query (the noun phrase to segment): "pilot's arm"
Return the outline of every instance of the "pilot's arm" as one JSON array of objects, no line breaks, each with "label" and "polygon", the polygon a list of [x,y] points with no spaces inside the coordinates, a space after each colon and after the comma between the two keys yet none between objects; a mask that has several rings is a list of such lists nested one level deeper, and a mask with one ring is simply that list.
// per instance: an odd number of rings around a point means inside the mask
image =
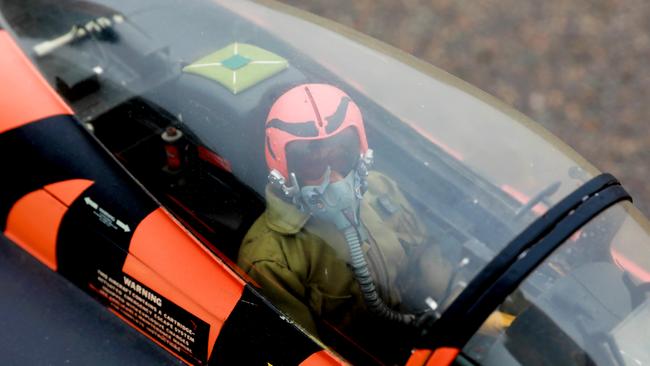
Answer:
[{"label": "pilot's arm", "polygon": [[[452,267],[441,251],[436,239],[431,237],[427,229],[414,208],[402,193],[395,181],[383,174],[373,171],[368,178],[369,188],[364,198],[369,200],[370,204],[382,219],[382,225],[387,225],[392,229],[403,248],[407,258],[407,265],[401,270],[402,290],[413,294],[428,294],[438,300],[444,293],[451,278]],[[422,306],[426,305],[422,298]]]},{"label": "pilot's arm", "polygon": [[297,296],[304,298],[306,290],[296,274],[290,270],[283,264],[278,262],[267,260],[261,260],[253,263],[247,272],[261,287],[264,294],[275,306],[288,315],[302,327],[312,334],[316,334],[316,326],[309,309]]},{"label": "pilot's arm", "polygon": [[317,335],[316,317],[321,317],[340,325],[348,324],[355,313],[354,309],[359,308],[361,299],[356,281],[344,262],[339,259],[335,251],[318,237],[301,232],[290,235],[276,232],[267,227],[265,214],[254,225],[244,239],[240,252],[238,264],[247,274],[261,286],[261,292],[279,309],[285,313],[312,334]]},{"label": "pilot's arm", "polygon": [[[424,303],[424,297],[430,296],[444,307],[449,305],[464,288],[458,287],[447,289],[452,278],[453,266],[444,255],[435,239],[430,236],[426,227],[411,204],[402,193],[395,181],[383,174],[373,171],[368,177],[369,189],[364,198],[369,200],[371,205],[382,218],[382,223],[391,227],[405,251],[408,261],[402,272],[402,288],[403,296],[417,296],[413,300]],[[479,333],[490,335],[496,335],[512,323],[514,316],[500,311],[494,311],[480,328]]]}]

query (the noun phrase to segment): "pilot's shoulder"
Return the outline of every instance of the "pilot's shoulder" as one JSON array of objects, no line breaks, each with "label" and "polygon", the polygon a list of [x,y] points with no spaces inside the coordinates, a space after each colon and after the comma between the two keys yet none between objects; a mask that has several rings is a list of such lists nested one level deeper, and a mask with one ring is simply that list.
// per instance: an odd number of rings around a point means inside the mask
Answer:
[{"label": "pilot's shoulder", "polygon": [[368,181],[368,193],[375,196],[384,195],[394,195],[398,193],[399,189],[395,181],[383,173],[375,171],[370,171],[367,179]]},{"label": "pilot's shoulder", "polygon": [[389,177],[381,172],[371,171],[368,177],[368,190],[365,196],[372,207],[385,219],[396,214],[401,211],[402,200],[398,185]]},{"label": "pilot's shoulder", "polygon": [[239,261],[254,262],[258,260],[283,260],[284,256],[282,253],[282,243],[285,238],[280,234],[268,227],[266,219],[266,213],[263,213],[251,227],[243,239],[239,252]]}]

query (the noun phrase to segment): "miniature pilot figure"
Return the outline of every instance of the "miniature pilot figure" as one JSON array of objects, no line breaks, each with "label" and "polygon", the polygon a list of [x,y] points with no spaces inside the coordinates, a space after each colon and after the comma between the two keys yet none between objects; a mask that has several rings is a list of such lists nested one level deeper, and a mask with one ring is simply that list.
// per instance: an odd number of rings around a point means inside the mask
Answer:
[{"label": "miniature pilot figure", "polygon": [[[324,84],[298,85],[279,97],[270,110],[266,123],[266,160],[270,174],[266,192],[267,208],[250,229],[244,239],[239,254],[238,263],[260,286],[266,297],[303,328],[315,335],[319,334],[318,324],[325,322],[345,331],[356,322],[386,322],[409,326],[426,307],[425,296],[442,296],[450,279],[451,267],[441,256],[415,211],[393,181],[385,175],[370,170],[373,158],[372,150],[368,148],[362,115],[359,108],[346,93],[333,86]],[[405,297],[416,298],[405,302]]]}]

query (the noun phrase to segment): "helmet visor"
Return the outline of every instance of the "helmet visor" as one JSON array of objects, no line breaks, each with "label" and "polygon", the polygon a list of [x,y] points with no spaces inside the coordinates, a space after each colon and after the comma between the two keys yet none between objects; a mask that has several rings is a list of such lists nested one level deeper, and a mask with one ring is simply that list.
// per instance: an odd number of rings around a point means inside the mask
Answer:
[{"label": "helmet visor", "polygon": [[295,173],[301,184],[306,181],[316,181],[323,177],[328,167],[332,170],[344,176],[348,174],[356,165],[360,156],[360,146],[358,134],[354,128],[350,127],[335,135],[324,139],[314,140],[305,140],[293,141],[287,145],[287,161],[289,172]]}]

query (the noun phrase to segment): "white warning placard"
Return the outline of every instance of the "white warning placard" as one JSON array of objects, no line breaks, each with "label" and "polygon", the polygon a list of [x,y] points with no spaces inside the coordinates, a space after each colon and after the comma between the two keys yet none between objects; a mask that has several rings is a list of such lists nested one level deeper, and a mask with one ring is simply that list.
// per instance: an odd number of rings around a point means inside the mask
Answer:
[{"label": "white warning placard", "polygon": [[117,312],[146,333],[194,363],[203,364],[207,361],[207,345],[209,329],[208,324],[124,273],[114,274],[98,269],[95,277],[91,282],[91,287],[101,298],[106,305]]}]

